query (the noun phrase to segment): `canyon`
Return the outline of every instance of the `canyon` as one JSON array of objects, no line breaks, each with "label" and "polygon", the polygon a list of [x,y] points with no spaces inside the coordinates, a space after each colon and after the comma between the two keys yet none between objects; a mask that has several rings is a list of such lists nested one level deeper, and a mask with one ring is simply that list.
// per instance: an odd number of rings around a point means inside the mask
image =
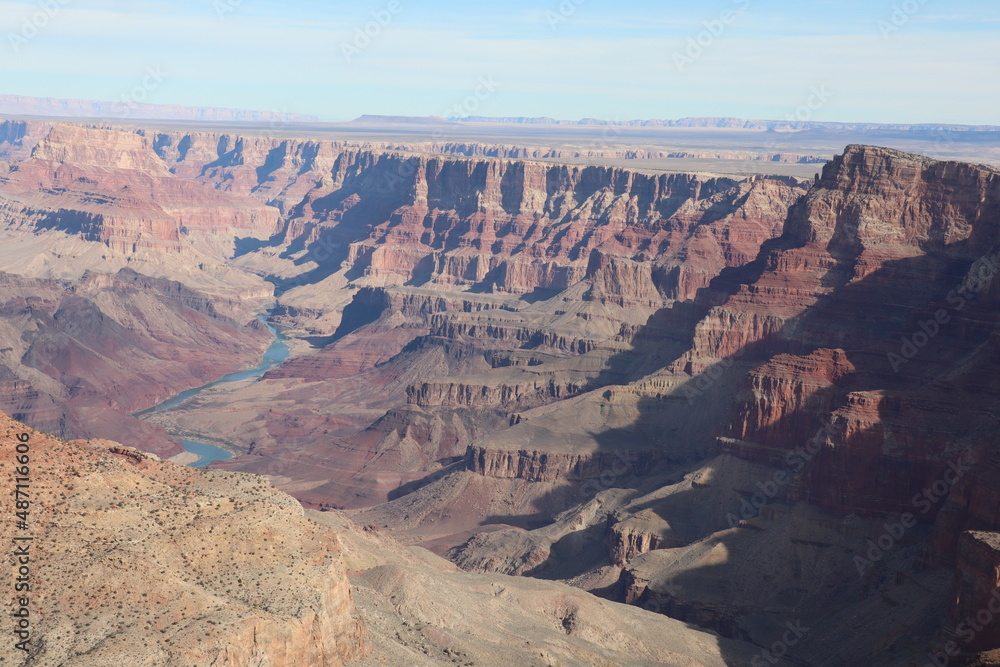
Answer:
[{"label": "canyon", "polygon": [[[298,503],[257,476],[187,469],[136,449],[105,440],[68,441],[35,431],[0,414],[0,432],[6,443],[0,460],[6,470],[14,469],[17,443],[30,452],[31,522],[26,532],[5,521],[4,539],[31,536],[31,589],[22,592],[28,608],[27,654],[6,641],[0,653],[5,660],[42,665],[332,665],[440,663],[489,664],[501,658],[532,666],[580,660],[596,665],[628,652],[640,664],[727,665],[732,658],[748,665],[756,648],[563,585],[502,576],[468,574],[425,550],[403,546],[381,532],[356,525],[343,515],[304,511]],[[496,620],[488,626],[476,621],[488,615]]]},{"label": "canyon", "polygon": [[[265,132],[13,120],[0,123],[0,321],[3,332],[0,410],[51,437],[51,493],[85,466],[74,502],[51,496],[51,523],[98,520],[104,538],[77,534],[66,552],[111,540],[132,569],[151,566],[150,556],[126,547],[128,531],[171,532],[134,516],[140,507],[180,504],[173,520],[203,552],[187,583],[205,624],[178,629],[153,613],[149,662],[244,664],[249,655],[224,653],[231,644],[283,665],[294,659],[279,637],[300,634],[314,664],[426,661],[490,661],[509,636],[526,637],[522,664],[616,661],[627,655],[650,664],[751,664],[795,628],[804,629],[786,649],[788,665],[923,664],[946,652],[987,662],[1000,647],[1000,620],[971,623],[1000,587],[1000,455],[997,451],[1000,170],[853,143],[807,178],[768,172],[769,160],[755,160],[752,174],[680,173],[569,161],[613,156],[461,139],[415,142],[298,138]],[[255,317],[264,310],[289,338],[290,359],[256,379],[210,389],[174,408],[138,419],[131,416],[179,392],[256,364],[272,336]],[[281,535],[288,554],[266,550],[261,568],[226,570],[230,536],[260,513],[254,532]],[[316,568],[297,613],[241,597],[240,587],[303,585],[286,559]],[[193,435],[238,454],[199,473],[157,460],[179,454],[178,434]],[[124,503],[109,498],[112,478],[146,492]],[[111,598],[87,614],[98,627],[113,626]],[[87,652],[53,619],[59,651]],[[222,603],[210,591],[229,576],[244,579]],[[200,653],[185,653],[183,632],[210,638]],[[502,619],[488,631],[462,620],[474,612]],[[94,659],[125,641],[111,628]]]}]

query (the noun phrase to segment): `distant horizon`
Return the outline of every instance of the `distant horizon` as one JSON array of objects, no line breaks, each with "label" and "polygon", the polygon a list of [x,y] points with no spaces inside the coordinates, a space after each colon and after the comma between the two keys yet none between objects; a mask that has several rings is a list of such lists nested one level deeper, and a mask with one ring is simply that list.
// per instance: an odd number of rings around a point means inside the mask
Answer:
[{"label": "distant horizon", "polygon": [[[43,101],[72,102],[93,105],[116,105],[132,109],[153,108],[233,112],[243,114],[257,114],[289,118],[288,123],[351,123],[367,118],[375,119],[438,120],[445,122],[487,123],[492,120],[507,121],[551,121],[552,125],[581,126],[588,121],[597,126],[643,123],[666,123],[693,120],[726,120],[759,123],[817,126],[834,125],[868,125],[885,127],[902,126],[944,126],[974,129],[985,128],[989,131],[1000,131],[1000,125],[933,121],[911,122],[900,121],[886,123],[881,121],[836,119],[803,121],[774,118],[754,118],[731,115],[703,115],[697,116],[615,119],[592,117],[567,118],[527,115],[491,116],[485,117],[479,114],[460,117],[422,116],[366,112],[353,118],[339,119],[330,119],[298,113],[292,110],[277,112],[256,109],[182,104],[169,102],[155,103],[123,103],[118,100],[104,100],[25,95],[0,91],[0,99],[14,97]],[[115,120],[106,116],[84,116],[6,111],[4,105],[0,104],[0,117],[68,118]],[[118,119],[122,122],[135,121],[167,121],[184,120],[165,116],[148,116],[131,114]],[[207,118],[202,122],[255,122],[255,119],[241,120],[227,119],[220,121]],[[725,129],[745,129],[729,127]]]},{"label": "distant horizon", "polygon": [[588,0],[513,0],[501,6],[470,6],[447,0],[424,6],[405,0],[374,0],[368,3],[256,0],[53,0],[42,3],[12,0],[0,14],[2,88],[18,95],[67,99],[117,100],[309,115],[330,122],[345,122],[367,113],[394,116],[468,116],[637,119],[712,117],[895,124],[1000,125],[1000,90],[988,85],[1000,64],[1000,6],[981,0],[957,0],[941,10],[925,0],[872,2],[860,0],[718,0],[712,3],[675,3],[669,7],[647,0],[609,5]]}]

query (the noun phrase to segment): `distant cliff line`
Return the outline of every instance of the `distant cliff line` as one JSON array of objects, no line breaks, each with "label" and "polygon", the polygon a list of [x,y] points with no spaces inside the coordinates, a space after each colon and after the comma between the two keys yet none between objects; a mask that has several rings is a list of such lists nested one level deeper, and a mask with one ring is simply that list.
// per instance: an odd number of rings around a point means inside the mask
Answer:
[{"label": "distant cliff line", "polygon": [[[145,96],[126,90],[122,97],[113,101],[98,101],[12,95],[0,95],[0,114],[23,116],[70,118],[100,118],[108,121],[151,120],[217,121],[234,122],[275,122],[288,123],[317,121],[316,117],[276,111],[271,112],[252,110],[145,103],[138,101]],[[138,93],[147,89],[140,85]],[[156,73],[151,73],[149,77],[155,77]]]},{"label": "distant cliff line", "polygon": [[990,125],[969,125],[940,123],[902,124],[829,122],[786,120],[752,120],[730,117],[692,117],[677,119],[640,119],[623,121],[588,118],[577,120],[559,120],[547,117],[496,117],[471,116],[447,118],[452,122],[488,124],[515,124],[536,125],[665,128],[708,128],[783,131],[820,130],[849,131],[959,132],[1000,132],[1000,126]]}]

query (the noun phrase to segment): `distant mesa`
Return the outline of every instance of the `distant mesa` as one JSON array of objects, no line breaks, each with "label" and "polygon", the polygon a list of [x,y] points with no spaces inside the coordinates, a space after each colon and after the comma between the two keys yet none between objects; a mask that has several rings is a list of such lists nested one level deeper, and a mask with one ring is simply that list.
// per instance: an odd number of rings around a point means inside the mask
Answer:
[{"label": "distant mesa", "polygon": [[12,95],[0,95],[0,115],[72,118],[98,118],[110,121],[149,120],[213,121],[228,122],[316,122],[318,117],[287,113],[210,107],[198,107],[175,105],[161,105],[135,102],[78,100]]},{"label": "distant mesa", "polygon": [[[680,128],[790,132],[812,131],[823,132],[955,132],[1000,133],[1000,125],[967,125],[942,123],[900,124],[745,119],[734,117],[688,117],[676,119],[650,119],[612,120],[593,118],[569,120],[543,116],[475,116],[453,117],[364,114],[346,124],[353,125],[520,125],[566,127],[610,127],[656,129]],[[129,101],[97,101],[0,94],[0,116],[89,119],[101,119],[110,123],[138,120],[165,120],[203,122],[290,123],[316,123],[321,121],[316,116],[270,111],[144,103]]]},{"label": "distant mesa", "polygon": [[548,117],[501,117],[470,116],[449,118],[447,120],[472,124],[505,124],[528,125],[627,127],[646,128],[703,128],[778,131],[826,130],[831,131],[888,131],[919,132],[938,131],[961,132],[1000,132],[1000,126],[986,125],[966,125],[937,123],[921,124],[897,124],[772,120],[752,120],[730,117],[692,117],[677,119],[640,119],[623,121],[588,118],[577,120],[559,120]]},{"label": "distant mesa", "polygon": [[360,124],[414,124],[418,125],[423,124],[447,124],[452,121],[436,116],[419,117],[367,114],[364,114],[350,122]]}]

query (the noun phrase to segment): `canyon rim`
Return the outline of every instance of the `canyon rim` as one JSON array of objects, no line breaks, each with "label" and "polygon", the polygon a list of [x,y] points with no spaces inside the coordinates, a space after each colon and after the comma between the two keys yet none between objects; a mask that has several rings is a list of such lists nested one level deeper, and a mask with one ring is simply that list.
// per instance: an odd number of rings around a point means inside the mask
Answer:
[{"label": "canyon rim", "polygon": [[1000,664],[1000,137],[995,4],[957,0],[945,12],[924,2],[676,3],[512,0],[503,5],[198,2],[9,1],[3,10],[0,105],[0,470],[1,590],[0,665],[36,667],[702,666],[707,667],[981,667]]}]

